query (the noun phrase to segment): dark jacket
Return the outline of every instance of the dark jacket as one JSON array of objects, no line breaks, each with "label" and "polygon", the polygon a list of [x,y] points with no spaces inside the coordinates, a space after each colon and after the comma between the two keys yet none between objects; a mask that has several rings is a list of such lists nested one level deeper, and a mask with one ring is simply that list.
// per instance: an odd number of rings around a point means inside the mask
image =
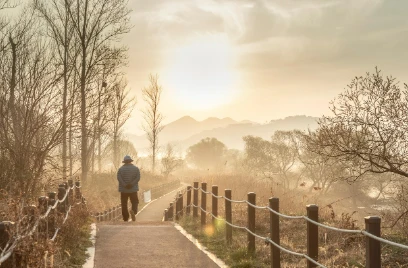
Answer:
[{"label": "dark jacket", "polygon": [[[135,192],[139,190],[138,183],[140,180],[140,172],[139,168],[131,163],[127,163],[122,166],[119,169],[117,173],[117,177],[119,184],[119,192],[130,193]],[[125,186],[128,185],[129,183],[132,187],[130,189],[126,189]]]}]

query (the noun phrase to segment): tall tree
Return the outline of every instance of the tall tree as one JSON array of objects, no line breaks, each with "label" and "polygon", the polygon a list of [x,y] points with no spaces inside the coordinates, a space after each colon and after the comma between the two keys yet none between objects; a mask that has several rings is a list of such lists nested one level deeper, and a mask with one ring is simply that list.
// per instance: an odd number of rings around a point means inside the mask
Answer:
[{"label": "tall tree", "polygon": [[122,78],[118,78],[118,79],[113,86],[112,95],[113,95],[109,102],[110,107],[109,111],[111,114],[112,138],[113,146],[113,161],[115,168],[120,164],[119,156],[119,152],[120,152],[118,144],[122,133],[122,129],[127,120],[129,119],[134,107],[136,99],[129,97],[129,91],[130,90],[126,89],[127,83]]},{"label": "tall tree", "polygon": [[113,58],[120,60],[124,60],[124,54],[118,52],[124,52],[124,48],[116,49],[107,49],[107,45],[114,41],[116,41],[124,34],[130,30],[129,21],[129,15],[130,11],[127,7],[127,0],[85,0],[81,1],[77,0],[69,8],[69,14],[80,46],[80,50],[78,74],[80,83],[79,88],[80,93],[81,129],[81,159],[82,179],[86,180],[89,166],[88,133],[88,125],[87,116],[88,112],[87,97],[92,78],[100,68],[100,64],[108,58]]},{"label": "tall tree", "polygon": [[143,128],[147,135],[147,137],[150,143],[150,150],[152,158],[152,172],[155,172],[156,160],[157,153],[159,149],[159,134],[163,129],[164,127],[162,123],[163,116],[159,110],[159,105],[162,91],[162,87],[158,84],[158,75],[150,75],[149,77],[150,85],[142,90],[143,97],[148,106],[143,110],[144,120]]},{"label": "tall tree", "polygon": [[75,50],[76,46],[71,46],[75,36],[70,33],[74,30],[72,22],[69,16],[69,11],[73,1],[71,0],[55,0],[49,1],[39,0],[35,0],[34,7],[39,13],[40,17],[43,18],[46,24],[48,34],[55,45],[58,57],[59,65],[62,66],[62,97],[62,174],[64,178],[67,177],[68,165],[67,145],[68,123],[69,103],[68,96],[68,90],[70,85],[71,73],[75,66],[75,62],[77,54]]},{"label": "tall tree", "polygon": [[53,159],[49,157],[52,151],[60,144],[61,135],[61,103],[55,88],[60,78],[56,66],[54,51],[51,44],[42,38],[38,31],[41,27],[40,23],[29,9],[24,9],[24,15],[7,31],[8,39],[7,46],[1,52],[0,85],[0,145],[2,153],[0,163],[5,164],[1,169],[1,186],[22,191],[29,195],[33,194],[40,188],[41,178],[46,171],[45,166],[53,167]]},{"label": "tall tree", "polygon": [[170,143],[168,143],[165,150],[164,155],[161,159],[162,169],[162,173],[166,178],[170,176],[170,174],[178,168],[183,165],[183,160],[179,157],[176,156],[174,145]]}]

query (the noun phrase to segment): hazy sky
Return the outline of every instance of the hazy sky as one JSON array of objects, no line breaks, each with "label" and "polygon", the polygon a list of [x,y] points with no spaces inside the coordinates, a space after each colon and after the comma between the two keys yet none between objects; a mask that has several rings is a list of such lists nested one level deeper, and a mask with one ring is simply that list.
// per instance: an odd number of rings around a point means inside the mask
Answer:
[{"label": "hazy sky", "polygon": [[408,20],[406,15],[408,1],[402,0],[257,0],[233,0],[229,1],[195,0],[130,0],[133,28],[124,41],[129,47],[129,64],[127,70],[129,83],[138,100],[137,108],[128,124],[129,132],[138,132],[141,124],[141,110],[144,105],[140,92],[143,87],[148,85],[148,73],[158,74],[163,88],[161,109],[168,123],[186,114],[201,120],[210,116],[231,117],[237,120],[247,119],[262,122],[297,114],[320,116],[328,111],[328,103],[342,91],[353,77],[374,71],[376,65],[387,75],[392,75],[402,82],[408,82]]}]

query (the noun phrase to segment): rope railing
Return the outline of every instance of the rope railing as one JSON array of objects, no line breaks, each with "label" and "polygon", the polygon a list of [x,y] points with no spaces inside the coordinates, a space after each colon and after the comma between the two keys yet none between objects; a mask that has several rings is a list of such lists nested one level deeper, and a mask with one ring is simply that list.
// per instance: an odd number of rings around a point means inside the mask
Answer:
[{"label": "rope railing", "polygon": [[210,212],[202,209],[200,206],[197,206],[193,205],[193,207],[195,207],[199,208],[202,212],[206,213],[216,220],[225,222],[228,225],[234,228],[244,230],[249,233],[255,237],[273,245],[286,253],[305,258],[320,267],[322,267],[326,268],[325,266],[317,262],[305,254],[292,251],[282,247],[278,244],[272,241],[270,238],[261,236],[253,232],[246,227],[244,226],[240,226],[230,223],[224,219],[216,216]]},{"label": "rope railing", "polygon": [[[184,192],[179,192],[175,199],[165,211],[164,216],[165,220],[179,219],[184,213],[188,214],[191,206],[193,209],[193,217],[198,217],[198,211],[201,211],[201,225],[206,225],[206,215],[210,215],[213,220],[224,221],[227,225],[226,231],[227,241],[231,244],[232,236],[231,228],[235,228],[244,230],[251,235],[248,236],[248,250],[255,250],[255,243],[253,239],[258,238],[271,245],[271,257],[272,267],[279,267],[279,250],[294,255],[305,258],[312,267],[326,267],[318,261],[318,226],[332,231],[353,234],[360,234],[366,237],[367,244],[366,251],[366,267],[376,267],[375,264],[381,262],[381,243],[385,243],[403,249],[408,249],[408,245],[397,243],[380,237],[380,233],[381,229],[380,225],[381,219],[375,216],[365,218],[366,230],[341,229],[318,222],[318,205],[307,205],[307,216],[301,215],[287,215],[279,212],[279,198],[273,198],[269,199],[269,206],[257,206],[255,193],[248,193],[248,200],[233,200],[231,197],[231,190],[225,190],[225,195],[218,195],[218,186],[212,186],[212,191],[207,191],[207,183],[202,183],[201,187],[198,187],[198,182],[194,182],[194,186],[188,186]],[[308,226],[307,254],[295,252],[280,246],[279,237],[279,217],[290,219],[300,219],[305,220]],[[255,209],[268,210],[271,216],[270,229],[271,237],[264,237],[255,233]],[[232,212],[231,203],[246,203],[248,207],[248,226],[240,226],[232,224]],[[225,199],[225,219],[218,217],[218,199]],[[206,195],[212,195],[212,211],[207,211],[206,206]],[[185,207],[183,204],[183,197],[187,192],[187,203]],[[201,199],[201,205],[198,205],[198,192],[202,192]],[[191,195],[193,191],[193,200],[191,200]],[[173,214],[174,204],[176,210]]]},{"label": "rope railing", "polygon": [[156,198],[162,195],[170,190],[174,189],[180,185],[180,180],[177,179],[167,183],[154,187],[150,189],[152,197],[152,198]]},{"label": "rope railing", "polygon": [[[109,221],[113,220],[117,220],[121,218],[121,211],[122,207],[120,203],[118,205],[111,208],[107,209],[102,212],[98,212],[94,214],[90,215],[97,220],[97,222]],[[150,189],[152,196],[158,197],[161,194],[163,194],[168,191],[173,189],[174,187],[178,187],[180,184],[180,180],[175,180],[170,182],[154,187]]]},{"label": "rope railing", "polygon": [[327,225],[314,221],[309,218],[305,216],[292,216],[283,214],[276,211],[267,206],[257,206],[251,203],[246,200],[233,200],[229,199],[224,196],[217,196],[215,195],[211,192],[204,191],[200,188],[202,192],[206,194],[210,194],[216,198],[223,198],[233,203],[245,203],[254,208],[259,209],[266,209],[279,216],[284,218],[291,219],[303,219],[313,224],[320,226],[320,227],[334,231],[349,233],[362,234],[377,240],[378,241],[385,243],[405,249],[408,249],[408,246],[390,241],[376,236],[369,233],[364,230],[360,230],[344,229],[334,227]]},{"label": "rope railing", "polygon": [[[32,236],[38,229],[42,221],[46,220],[46,229],[45,227],[46,238],[51,241],[55,240],[62,225],[64,225],[68,218],[70,212],[73,207],[82,204],[86,204],[83,196],[80,190],[81,186],[79,181],[74,182],[72,179],[59,185],[58,196],[56,192],[49,192],[47,197],[43,196],[38,199],[39,203],[38,207],[33,206],[29,206],[29,216],[23,216],[17,223],[9,222],[0,222],[4,226],[1,230],[0,237],[2,240],[0,243],[6,244],[1,250],[0,257],[0,266],[8,261],[8,260],[13,254],[15,249],[21,241],[27,237]],[[55,215],[50,221],[49,219],[50,213],[56,210],[57,209],[59,214],[65,214],[59,227],[55,227]],[[34,213],[36,209],[45,211],[33,221]],[[20,232],[10,237],[13,226]],[[49,237],[48,230],[54,230],[52,237]],[[80,202],[76,202],[76,199],[80,199]],[[31,224],[28,226],[24,227],[25,224]]]}]

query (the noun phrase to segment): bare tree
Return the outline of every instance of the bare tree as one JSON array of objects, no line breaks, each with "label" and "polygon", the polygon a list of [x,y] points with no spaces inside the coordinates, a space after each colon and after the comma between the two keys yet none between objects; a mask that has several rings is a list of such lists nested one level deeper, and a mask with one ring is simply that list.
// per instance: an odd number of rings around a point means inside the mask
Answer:
[{"label": "bare tree", "polygon": [[62,65],[62,97],[62,174],[64,178],[67,176],[68,166],[67,146],[68,120],[69,107],[68,102],[68,91],[70,84],[71,74],[74,69],[77,55],[76,47],[71,45],[73,41],[75,41],[74,35],[70,34],[74,29],[69,16],[69,10],[72,5],[72,0],[51,0],[53,1],[36,0],[34,3],[34,7],[38,12],[40,16],[46,22],[48,35],[55,44],[58,57],[59,65]]},{"label": "bare tree", "polygon": [[298,162],[297,143],[299,142],[294,131],[276,131],[269,142],[259,137],[247,136],[244,137],[246,158],[246,165],[254,172],[265,178],[267,178],[281,185],[288,190],[292,187],[297,187],[301,174],[297,174],[294,172],[296,163]]},{"label": "bare tree", "polygon": [[334,158],[348,166],[350,171],[344,179],[355,180],[368,173],[374,173],[378,174],[390,172],[408,178],[408,88],[406,84],[403,90],[393,77],[384,78],[378,70],[373,74],[368,74],[364,77],[356,77],[345,92],[340,95],[332,104],[332,116],[326,116],[319,120],[319,127],[315,133],[310,133],[309,144],[309,149],[319,154]]},{"label": "bare tree", "polygon": [[162,87],[158,83],[158,75],[149,75],[150,86],[142,90],[143,97],[147,104],[147,108],[143,110],[144,120],[143,128],[147,135],[147,137],[150,143],[150,149],[152,157],[152,172],[155,172],[156,160],[157,153],[159,149],[159,141],[158,137],[160,132],[162,131],[164,127],[162,123],[163,117],[159,110],[159,105],[162,91]]},{"label": "bare tree", "polygon": [[[304,165],[301,169],[303,174],[306,179],[312,182],[309,186],[309,193],[313,190],[321,190],[323,194],[328,192],[333,184],[338,181],[339,177],[344,176],[347,167],[343,164],[335,159],[324,155],[317,154],[310,149],[310,145],[307,144],[308,136],[306,135],[302,135],[303,141],[298,148],[298,159]],[[300,186],[307,186],[305,181]]]},{"label": "bare tree", "polygon": [[78,74],[80,83],[79,92],[80,90],[81,116],[81,157],[82,179],[86,180],[88,172],[89,157],[88,138],[89,131],[87,117],[88,110],[87,97],[92,78],[100,65],[105,60],[109,58],[116,58],[118,61],[124,58],[125,49],[121,48],[117,49],[107,49],[106,45],[117,40],[122,35],[129,31],[129,15],[130,11],[127,7],[127,1],[123,0],[85,0],[75,2],[69,8],[69,14],[75,30],[74,31],[78,39],[80,46],[80,50]]},{"label": "bare tree", "polygon": [[119,148],[118,143],[120,139],[122,133],[122,129],[127,120],[129,119],[135,105],[135,99],[130,97],[129,96],[129,90],[126,89],[127,85],[126,81],[123,80],[123,78],[119,78],[116,82],[113,87],[111,100],[109,102],[110,107],[109,111],[111,114],[112,137],[113,147],[113,161],[115,168],[120,164],[119,155]]},{"label": "bare tree", "polygon": [[162,169],[162,173],[166,178],[170,176],[170,174],[176,170],[178,168],[183,165],[183,160],[179,157],[176,156],[176,151],[175,153],[174,145],[168,143],[163,157],[161,159]]},{"label": "bare tree", "polygon": [[45,166],[53,167],[54,162],[50,156],[54,149],[60,144],[61,136],[61,104],[57,93],[54,89],[60,78],[55,67],[55,57],[51,44],[42,39],[36,30],[41,28],[40,23],[29,10],[25,10],[24,14],[8,32],[8,45],[1,53],[2,67],[0,71],[0,82],[1,86],[0,95],[0,144],[2,153],[0,162],[9,166],[8,170],[2,169],[2,187],[23,191],[27,194],[33,194],[40,188],[41,178],[45,171]]}]

